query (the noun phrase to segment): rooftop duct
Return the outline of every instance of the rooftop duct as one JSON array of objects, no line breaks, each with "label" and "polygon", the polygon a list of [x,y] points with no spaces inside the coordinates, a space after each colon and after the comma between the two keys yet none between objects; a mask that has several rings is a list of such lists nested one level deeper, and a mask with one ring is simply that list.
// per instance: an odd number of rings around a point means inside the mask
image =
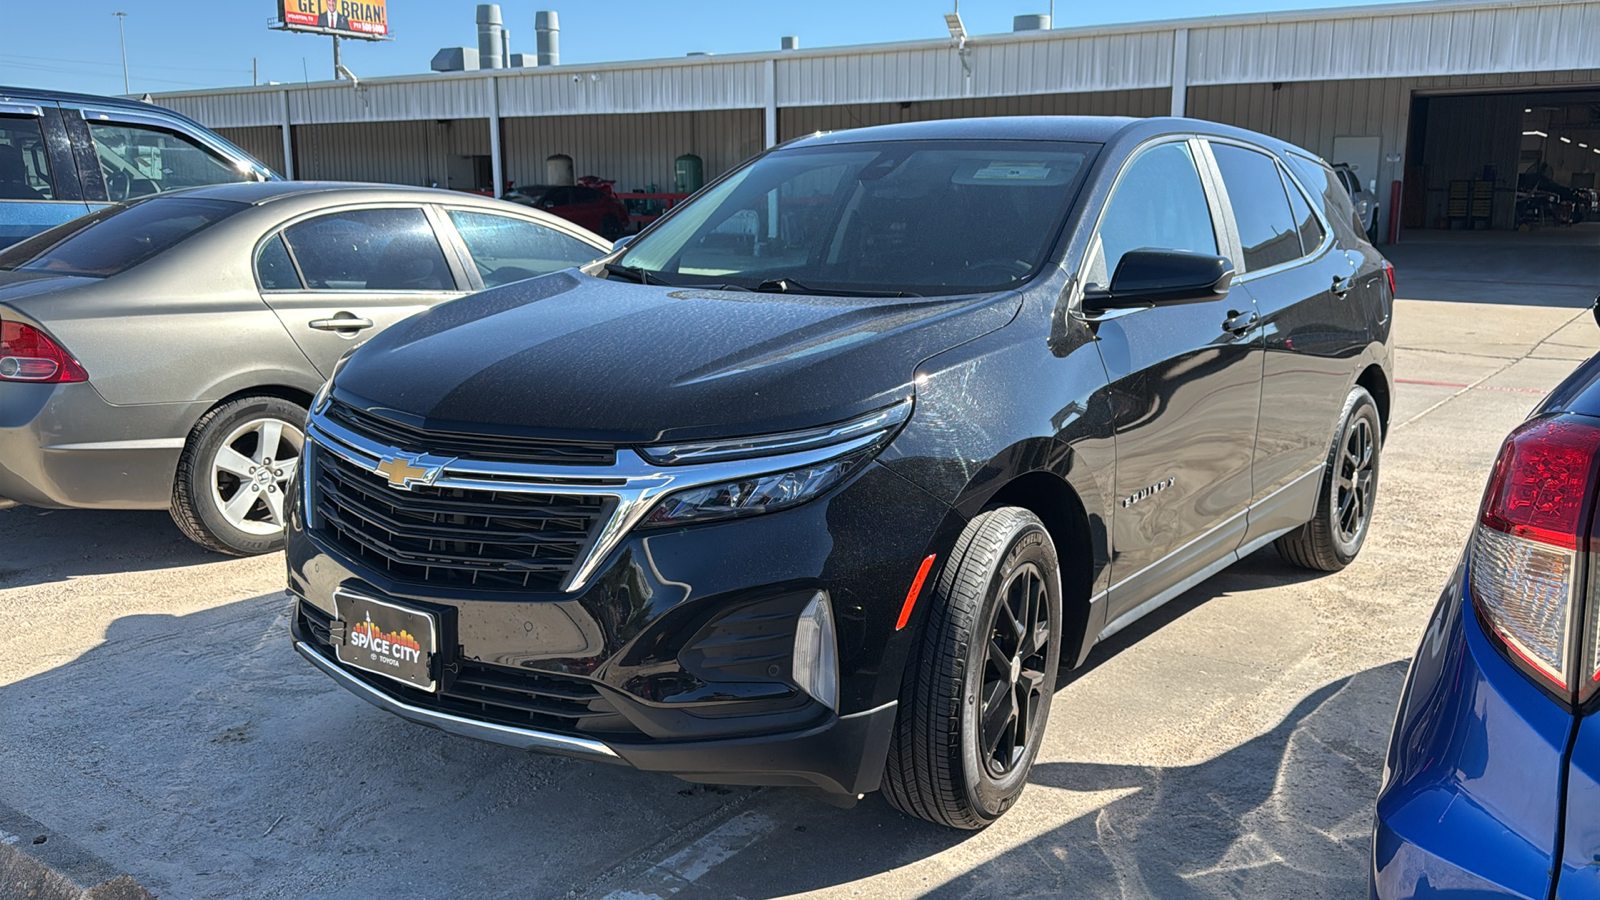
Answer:
[{"label": "rooftop duct", "polygon": [[559,27],[558,16],[555,11],[537,11],[535,15],[537,65],[541,67],[559,65]]},{"label": "rooftop duct", "polygon": [[504,65],[501,9],[498,4],[479,4],[477,8],[478,44],[479,67],[483,69],[501,69]]},{"label": "rooftop duct", "polygon": [[1013,32],[1048,30],[1052,28],[1052,16],[1047,14],[1014,15],[1013,24]]}]

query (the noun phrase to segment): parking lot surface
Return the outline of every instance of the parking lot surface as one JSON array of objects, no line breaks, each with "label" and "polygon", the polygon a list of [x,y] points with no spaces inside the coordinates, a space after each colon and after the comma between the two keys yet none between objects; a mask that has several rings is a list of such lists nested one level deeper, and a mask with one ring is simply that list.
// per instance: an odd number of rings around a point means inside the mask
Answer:
[{"label": "parking lot surface", "polygon": [[[1328,577],[1289,567],[1268,547],[1102,644],[1059,689],[1032,787],[999,823],[981,834],[950,832],[896,813],[877,795],[846,811],[794,790],[702,787],[659,776],[459,740],[380,713],[316,673],[290,650],[282,558],[221,559],[188,544],[164,513],[0,511],[0,833],[12,820],[80,848],[106,872],[127,872],[159,897],[529,897],[650,898],[822,896],[1351,897],[1365,892],[1371,809],[1404,665],[1471,526],[1484,479],[1503,434],[1600,342],[1600,327],[1564,295],[1542,306],[1524,274],[1500,272],[1472,282],[1467,303],[1449,302],[1444,281],[1397,305],[1398,385],[1373,531],[1357,562]],[[1523,306],[1481,303],[1497,283]]]}]

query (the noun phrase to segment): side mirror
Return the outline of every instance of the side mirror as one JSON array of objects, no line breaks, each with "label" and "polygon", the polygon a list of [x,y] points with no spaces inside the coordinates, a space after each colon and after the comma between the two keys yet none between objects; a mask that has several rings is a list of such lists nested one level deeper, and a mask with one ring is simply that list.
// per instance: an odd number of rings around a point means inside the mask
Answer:
[{"label": "side mirror", "polygon": [[1110,289],[1087,291],[1084,297],[1085,313],[1120,308],[1205,302],[1220,299],[1228,293],[1235,272],[1232,263],[1224,257],[1188,251],[1135,250],[1124,254],[1112,276]]}]

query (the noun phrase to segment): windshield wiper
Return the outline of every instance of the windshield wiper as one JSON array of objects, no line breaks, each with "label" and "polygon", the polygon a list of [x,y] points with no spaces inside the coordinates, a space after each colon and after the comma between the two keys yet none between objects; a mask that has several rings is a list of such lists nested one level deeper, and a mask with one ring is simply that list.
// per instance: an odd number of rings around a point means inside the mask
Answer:
[{"label": "windshield wiper", "polygon": [[668,282],[639,267],[626,266],[619,263],[607,263],[603,266],[609,274],[616,275],[646,285],[675,286]]},{"label": "windshield wiper", "polygon": [[758,292],[803,294],[823,296],[890,298],[907,298],[920,297],[920,294],[902,291],[844,290],[830,290],[810,288],[790,278],[781,278],[762,282],[754,290]]}]

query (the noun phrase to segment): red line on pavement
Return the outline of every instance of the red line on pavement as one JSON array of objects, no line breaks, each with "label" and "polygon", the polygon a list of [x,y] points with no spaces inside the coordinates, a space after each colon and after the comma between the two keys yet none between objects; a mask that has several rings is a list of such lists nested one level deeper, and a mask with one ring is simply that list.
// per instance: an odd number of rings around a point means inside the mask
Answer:
[{"label": "red line on pavement", "polygon": [[1428,380],[1408,379],[1396,378],[1397,383],[1456,388],[1470,388],[1482,390],[1491,390],[1509,392],[1538,394],[1543,395],[1549,392],[1541,389],[1536,389],[1482,385],[1471,385],[1463,383],[1454,383]]}]

